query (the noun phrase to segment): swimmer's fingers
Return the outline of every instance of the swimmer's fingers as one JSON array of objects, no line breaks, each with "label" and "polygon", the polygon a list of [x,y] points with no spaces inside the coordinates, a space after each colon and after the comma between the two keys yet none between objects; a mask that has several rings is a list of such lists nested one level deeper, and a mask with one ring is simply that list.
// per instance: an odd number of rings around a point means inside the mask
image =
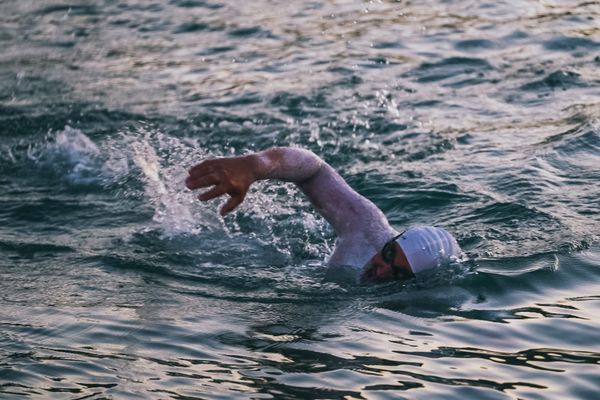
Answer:
[{"label": "swimmer's fingers", "polygon": [[243,201],[245,197],[244,195],[238,195],[240,196],[230,197],[229,199],[223,206],[221,209],[220,214],[223,216],[230,212],[243,202]]},{"label": "swimmer's fingers", "polygon": [[212,172],[215,160],[206,160],[190,168],[188,171],[189,174],[195,176],[206,174]]},{"label": "swimmer's fingers", "polygon": [[227,188],[223,185],[218,185],[207,191],[203,193],[198,196],[198,199],[202,201],[207,201],[218,197],[223,195],[223,194],[227,193]]},{"label": "swimmer's fingers", "polygon": [[206,175],[201,175],[195,174],[187,177],[185,183],[187,188],[192,190],[195,189],[212,186],[218,184],[220,180],[216,175],[212,174]]}]

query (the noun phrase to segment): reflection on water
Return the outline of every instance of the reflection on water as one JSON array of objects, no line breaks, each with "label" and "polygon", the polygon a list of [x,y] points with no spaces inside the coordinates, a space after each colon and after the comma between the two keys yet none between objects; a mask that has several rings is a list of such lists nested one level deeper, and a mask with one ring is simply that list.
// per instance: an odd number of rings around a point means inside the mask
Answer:
[{"label": "reflection on water", "polygon": [[[599,9],[594,2],[409,2],[405,1],[235,2],[209,0],[56,2],[2,1],[0,7],[0,241],[0,398],[285,398],[596,399],[598,391],[598,311],[600,128],[598,124]],[[377,203],[396,228],[435,223],[455,233],[470,259],[417,280],[364,287],[325,263],[335,235],[291,184],[259,182],[238,212],[221,220],[216,202],[201,204],[182,186],[187,168],[207,157],[238,154],[277,145],[295,145],[313,150],[339,170],[354,188]]]}]

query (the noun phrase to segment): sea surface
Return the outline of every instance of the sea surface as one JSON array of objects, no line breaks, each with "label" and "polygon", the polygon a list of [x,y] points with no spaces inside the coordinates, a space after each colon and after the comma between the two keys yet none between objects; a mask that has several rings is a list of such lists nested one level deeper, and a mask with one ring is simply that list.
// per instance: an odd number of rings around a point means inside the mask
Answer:
[{"label": "sea surface", "polygon": [[[456,0],[389,1],[79,0],[0,0],[0,399],[599,399],[600,387],[600,4],[596,1],[548,0],[478,1]],[[290,183],[259,182],[236,213],[223,219],[217,213],[221,200],[201,204],[183,184],[189,167],[209,157],[244,154],[274,146],[309,148],[337,169],[354,188],[380,207],[397,230],[424,224],[441,226],[454,233],[467,255],[466,260],[415,280],[360,286],[326,265],[335,240],[334,232]]]}]

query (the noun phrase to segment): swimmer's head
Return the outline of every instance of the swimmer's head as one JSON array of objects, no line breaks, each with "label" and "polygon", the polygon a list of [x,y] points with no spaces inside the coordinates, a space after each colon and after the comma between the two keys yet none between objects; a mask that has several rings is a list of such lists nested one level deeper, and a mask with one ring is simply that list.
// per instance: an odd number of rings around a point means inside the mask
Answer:
[{"label": "swimmer's head", "polygon": [[441,266],[460,257],[461,253],[460,247],[452,235],[443,229],[432,227],[416,227],[408,230],[390,240],[370,261],[364,269],[361,279],[365,281],[377,281],[409,278],[421,272]]},{"label": "swimmer's head", "polygon": [[410,278],[414,275],[406,257],[402,249],[396,240],[397,236],[386,243],[382,249],[374,255],[364,269],[361,277],[361,281],[376,281],[399,280]]}]

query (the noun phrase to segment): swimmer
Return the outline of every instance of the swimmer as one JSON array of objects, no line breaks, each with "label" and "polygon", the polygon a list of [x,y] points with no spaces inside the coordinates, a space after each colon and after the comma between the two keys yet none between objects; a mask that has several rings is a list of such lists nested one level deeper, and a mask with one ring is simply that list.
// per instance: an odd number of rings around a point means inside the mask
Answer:
[{"label": "swimmer", "polygon": [[332,226],[337,236],[335,249],[328,260],[328,264],[351,266],[361,270],[361,281],[383,281],[409,278],[423,271],[435,268],[459,257],[462,251],[453,236],[443,229],[434,227],[415,227],[399,233],[391,227],[383,213],[375,204],[352,189],[333,168],[312,152],[299,148],[279,147],[243,156],[208,159],[192,167],[185,182],[190,190],[209,188],[198,196],[199,200],[206,201],[225,195],[230,196],[220,210],[221,216],[229,213],[242,203],[251,185],[256,181],[272,179],[293,182],[308,198],[318,211]]}]

